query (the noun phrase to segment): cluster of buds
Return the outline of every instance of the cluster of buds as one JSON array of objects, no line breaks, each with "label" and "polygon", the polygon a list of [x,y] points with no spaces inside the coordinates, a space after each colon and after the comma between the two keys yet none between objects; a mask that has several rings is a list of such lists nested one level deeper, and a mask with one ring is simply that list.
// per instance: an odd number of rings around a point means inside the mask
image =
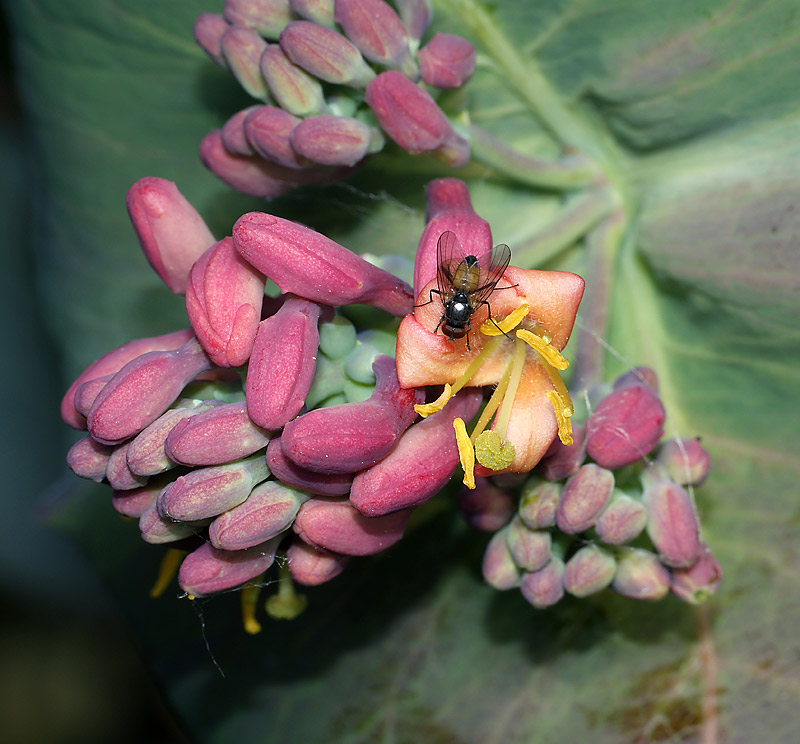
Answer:
[{"label": "cluster of buds", "polygon": [[710,468],[710,457],[698,440],[673,439],[662,441],[665,412],[658,395],[657,378],[651,369],[638,368],[620,377],[590,412],[583,425],[573,425],[573,443],[567,446],[557,439],[531,475],[522,484],[519,500],[513,498],[503,483],[484,482],[477,491],[463,490],[459,499],[463,515],[477,529],[494,532],[483,559],[484,580],[499,590],[519,588],[524,598],[537,609],[552,606],[567,593],[581,598],[611,587],[620,594],[636,599],[661,600],[670,590],[684,601],[697,604],[715,591],[721,577],[721,567],[703,542],[692,489],[704,481]]},{"label": "cluster of buds", "polygon": [[230,70],[247,93],[262,103],[234,114],[221,130],[208,134],[199,150],[206,166],[235,189],[256,196],[273,197],[304,184],[328,182],[344,178],[366,157],[383,149],[387,136],[410,153],[429,153],[454,167],[464,165],[469,159],[469,143],[456,132],[433,98],[417,81],[433,88],[450,89],[464,85],[475,69],[475,51],[471,44],[458,36],[438,33],[420,48],[420,41],[432,18],[431,0],[395,0],[397,11],[382,0],[226,0],[222,15],[207,13],[196,19],[195,40],[218,64]]}]

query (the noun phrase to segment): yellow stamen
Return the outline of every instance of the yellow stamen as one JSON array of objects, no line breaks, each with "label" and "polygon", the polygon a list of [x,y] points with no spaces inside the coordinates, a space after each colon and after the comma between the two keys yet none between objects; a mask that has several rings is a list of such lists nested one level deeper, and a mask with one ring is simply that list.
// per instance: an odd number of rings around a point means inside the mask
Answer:
[{"label": "yellow stamen", "polygon": [[547,391],[546,395],[553,405],[557,421],[559,440],[567,447],[573,443],[571,417],[574,412],[572,401],[564,383],[557,370],[543,358],[542,363],[550,378],[556,391]]},{"label": "yellow stamen", "polygon": [[443,392],[436,400],[430,403],[414,405],[414,408],[417,414],[424,418],[443,409],[453,394],[450,384],[445,383]]},{"label": "yellow stamen", "polygon": [[513,408],[514,401],[521,378],[524,367],[526,356],[526,345],[519,340],[516,340],[512,359],[510,367],[511,369],[509,380],[508,388],[501,407],[494,425],[494,429],[503,440],[505,440],[508,424]]},{"label": "yellow stamen", "polygon": [[279,567],[279,574],[278,593],[268,598],[265,604],[265,610],[270,617],[277,620],[292,620],[299,616],[305,610],[307,603],[307,597],[296,593],[294,583],[291,577],[287,560],[283,560]]},{"label": "yellow stamen", "polygon": [[505,371],[482,413],[472,432],[470,439],[474,443],[476,439],[483,431],[500,405],[503,400],[507,390],[512,366],[508,365]]},{"label": "yellow stamen", "polygon": [[515,449],[512,443],[503,439],[495,430],[489,430],[480,434],[475,443],[475,455],[480,464],[492,470],[504,470],[511,465],[515,457]]},{"label": "yellow stamen", "polygon": [[464,472],[463,484],[470,489],[476,489],[474,476],[475,454],[473,446],[467,433],[464,421],[460,418],[455,418],[453,422],[460,461]]},{"label": "yellow stamen", "polygon": [[561,355],[559,351],[543,338],[529,331],[522,329],[516,330],[516,336],[524,341],[528,344],[544,359],[551,365],[559,370],[566,370],[570,363]]},{"label": "yellow stamen", "polygon": [[252,580],[242,587],[241,594],[241,609],[244,628],[246,632],[252,635],[258,634],[261,630],[261,625],[255,617],[256,606],[261,590],[261,584],[264,578],[265,574],[261,574],[260,576]]},{"label": "yellow stamen", "polygon": [[150,598],[156,598],[160,597],[175,576],[183,558],[187,555],[187,551],[172,548],[167,551],[162,560],[156,581],[150,592]]},{"label": "yellow stamen", "polygon": [[523,303],[502,320],[496,321],[490,318],[485,321],[481,326],[480,330],[484,335],[493,336],[497,336],[507,333],[515,328],[529,312],[529,304]]}]

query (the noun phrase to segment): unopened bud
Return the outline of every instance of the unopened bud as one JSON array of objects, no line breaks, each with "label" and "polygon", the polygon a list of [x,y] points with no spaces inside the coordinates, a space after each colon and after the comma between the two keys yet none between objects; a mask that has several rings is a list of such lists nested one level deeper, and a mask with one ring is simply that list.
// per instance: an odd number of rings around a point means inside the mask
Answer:
[{"label": "unopened bud", "polygon": [[488,544],[482,561],[482,572],[484,580],[495,589],[502,591],[519,587],[522,577],[520,570],[514,561],[508,546],[506,538],[506,527],[493,535]]},{"label": "unopened bud", "polygon": [[647,511],[647,532],[659,553],[661,560],[668,566],[681,568],[691,566],[697,559],[702,549],[699,534],[699,521],[692,498],[684,488],[668,480],[657,476],[647,479],[643,494],[643,503]]},{"label": "unopened bud", "polygon": [[299,116],[307,116],[323,112],[326,108],[321,84],[288,58],[278,44],[267,45],[261,57],[260,65],[261,73],[272,95],[281,107],[290,113]]},{"label": "unopened bud", "polygon": [[573,445],[564,445],[557,436],[543,458],[536,467],[536,471],[545,478],[552,481],[562,480],[576,474],[585,460],[585,428],[579,424],[573,424],[572,431]]},{"label": "unopened bud", "polygon": [[155,504],[154,504],[139,517],[139,527],[142,539],[151,544],[166,544],[182,540],[193,535],[197,532],[196,528],[181,522],[177,522],[161,517]]},{"label": "unopened bud", "polygon": [[248,140],[259,154],[265,158],[283,167],[296,170],[304,167],[304,163],[293,149],[290,143],[290,133],[303,120],[276,106],[262,106],[254,109],[249,113],[245,121],[245,133]]},{"label": "unopened bud", "polygon": [[252,112],[264,107],[258,106],[252,106],[241,110],[236,113],[226,121],[221,131],[221,136],[222,142],[226,150],[233,155],[245,156],[247,157],[256,155],[257,151],[248,139],[245,127],[245,121]]},{"label": "unopened bud", "polygon": [[467,524],[474,529],[485,532],[496,532],[509,522],[514,512],[515,506],[514,497],[507,491],[503,490],[486,478],[476,479],[476,489],[470,489],[464,486],[459,492],[457,502],[459,510]]},{"label": "unopened bud", "polygon": [[630,542],[641,534],[645,527],[647,520],[647,513],[641,502],[617,490],[613,496],[611,501],[598,519],[594,527],[602,542],[615,545],[623,545]]},{"label": "unopened bud", "polygon": [[564,562],[554,555],[545,566],[534,572],[524,574],[520,587],[521,594],[534,608],[541,609],[554,605],[561,600],[564,595],[564,588],[563,581],[565,570]]},{"label": "unopened bud", "polygon": [[573,476],[566,482],[559,501],[556,516],[558,527],[567,534],[576,534],[584,531],[595,524],[598,518],[609,502],[614,488],[614,475],[610,471],[593,464],[586,464],[580,468],[577,474]]},{"label": "unopened bud", "polygon": [[667,594],[670,588],[670,572],[659,562],[657,557],[649,551],[636,548],[630,548],[623,551],[617,560],[617,568],[612,587],[619,593],[630,598],[653,601],[661,599]]},{"label": "unopened bud", "polygon": [[269,468],[273,475],[282,482],[294,488],[317,495],[326,496],[343,496],[349,493],[353,478],[353,474],[326,474],[313,471],[303,468],[288,458],[283,451],[280,438],[275,438],[268,444],[266,459]]},{"label": "unopened bud", "polygon": [[117,446],[109,457],[106,470],[106,478],[113,489],[117,491],[123,491],[141,487],[147,483],[147,477],[138,475],[129,468],[126,457],[130,442],[126,442]]},{"label": "unopened bud", "polygon": [[222,37],[228,29],[229,25],[222,15],[211,13],[203,13],[196,20],[193,31],[194,37],[199,46],[221,67],[228,68],[222,53],[221,44]]},{"label": "unopened bud", "polygon": [[638,366],[619,376],[613,383],[613,389],[616,390],[628,387],[643,385],[650,388],[653,392],[658,393],[659,389],[659,385],[656,372],[652,368],[645,366]]},{"label": "unopened bud", "polygon": [[331,580],[340,574],[351,560],[349,556],[342,555],[309,545],[295,538],[286,552],[289,568],[293,580],[300,584],[308,586],[316,586]]},{"label": "unopened bud", "polygon": [[320,25],[332,28],[334,25],[334,8],[335,0],[289,0],[291,9],[299,16]]},{"label": "unopened bud", "polygon": [[517,517],[511,521],[505,531],[507,544],[512,557],[517,566],[524,571],[531,572],[541,569],[551,559],[551,534],[545,530],[531,530]]},{"label": "unopened bud", "polygon": [[299,155],[317,164],[329,166],[352,166],[359,162],[368,154],[380,150],[383,144],[383,138],[379,133],[354,118],[328,115],[307,118],[293,129],[290,135],[291,146]]},{"label": "unopened bud", "polygon": [[400,16],[410,36],[414,40],[419,40],[427,29],[433,17],[433,7],[432,0],[395,0],[394,4],[397,8]]},{"label": "unopened bud", "polygon": [[442,89],[458,88],[469,80],[474,72],[476,59],[474,46],[465,39],[455,35],[439,33],[416,53],[420,68],[420,76],[427,85]]},{"label": "unopened bud", "polygon": [[518,513],[523,522],[532,529],[539,529],[551,527],[556,524],[556,513],[562,490],[561,484],[543,480],[535,476],[526,482],[522,489]]},{"label": "unopened bud", "polygon": [[263,37],[269,39],[277,39],[284,27],[293,20],[288,0],[225,0],[225,6],[223,12],[224,18],[232,24],[254,28]]},{"label": "unopened bud", "polygon": [[230,26],[225,32],[221,41],[221,50],[228,67],[244,90],[252,97],[264,101],[269,99],[266,85],[260,69],[260,61],[267,44],[254,29],[243,26]]},{"label": "unopened bud", "polygon": [[99,483],[104,479],[108,460],[114,448],[100,443],[88,436],[79,440],[72,446],[67,455],[67,464],[76,475]]},{"label": "unopened bud", "polygon": [[664,467],[671,479],[680,485],[700,486],[706,479],[710,470],[711,460],[710,455],[698,439],[670,439],[661,444],[657,453],[656,462]]},{"label": "unopened bud", "polygon": [[92,406],[97,397],[114,375],[110,374],[85,382],[76,390],[73,400],[76,412],[85,417],[88,416]]},{"label": "unopened bud", "polygon": [[692,604],[698,604],[704,601],[716,592],[723,573],[721,566],[706,545],[701,545],[700,555],[694,564],[688,568],[672,570],[672,591],[681,599]]},{"label": "unopened bud", "polygon": [[566,564],[563,580],[566,591],[577,597],[584,597],[598,592],[610,585],[614,578],[616,570],[616,562],[614,558],[609,552],[594,545],[587,545],[576,552]]}]

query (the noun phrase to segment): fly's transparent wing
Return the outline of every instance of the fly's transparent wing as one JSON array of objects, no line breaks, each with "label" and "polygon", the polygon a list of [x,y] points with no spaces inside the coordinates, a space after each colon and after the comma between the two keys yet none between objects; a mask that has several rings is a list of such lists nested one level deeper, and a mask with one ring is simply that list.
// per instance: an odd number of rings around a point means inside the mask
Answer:
[{"label": "fly's transparent wing", "polygon": [[488,257],[488,265],[480,265],[481,277],[478,286],[472,294],[472,299],[476,306],[487,300],[489,296],[495,288],[510,263],[511,253],[509,246],[505,244],[498,244],[491,252],[490,256],[485,257],[481,260],[481,264]]},{"label": "fly's transparent wing", "polygon": [[461,244],[453,231],[445,231],[440,235],[437,245],[437,286],[444,305],[453,291],[453,277],[456,268],[463,258]]}]

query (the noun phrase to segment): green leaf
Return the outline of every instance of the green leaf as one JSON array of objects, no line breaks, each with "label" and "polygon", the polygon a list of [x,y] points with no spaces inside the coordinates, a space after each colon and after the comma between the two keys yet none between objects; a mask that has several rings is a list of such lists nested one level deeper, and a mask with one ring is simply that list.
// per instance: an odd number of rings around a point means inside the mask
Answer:
[{"label": "green leaf", "polygon": [[[590,288],[574,344],[591,344],[606,379],[631,366],[648,363],[658,371],[671,434],[702,436],[713,457],[712,477],[696,494],[707,541],[726,569],[720,593],[699,613],[671,598],[650,606],[607,593],[537,613],[515,592],[500,595],[482,584],[478,571],[485,539],[465,531],[443,494],[402,544],[386,555],[358,560],[330,585],[310,590],[307,614],[290,624],[269,621],[260,637],[245,637],[237,622],[237,594],[203,603],[203,627],[186,601],[146,599],[161,552],[138,543],[135,527],[111,530],[95,502],[81,502],[73,528],[119,594],[160,678],[194,738],[205,741],[455,742],[794,741],[800,692],[795,638],[800,615],[796,421],[800,405],[799,256],[800,212],[796,196],[800,159],[800,9],[791,0],[674,0],[668,3],[592,0],[539,2],[447,0],[438,3],[435,30],[463,33],[479,46],[479,66],[466,94],[470,121],[531,157],[558,158],[565,146],[591,157],[603,175],[607,196],[535,189],[477,161],[459,172],[388,147],[347,184],[296,192],[268,204],[236,195],[202,168],[196,154],[200,139],[249,102],[229,78],[195,47],[190,32],[200,11],[220,12],[221,3],[138,0],[32,0],[7,4],[14,30],[21,89],[37,153],[35,222],[49,322],[66,360],[65,382],[102,352],[132,337],[166,332],[186,324],[181,298],[170,295],[144,262],[124,211],[125,190],[142,175],[173,179],[221,238],[242,212],[261,208],[308,223],[357,251],[412,255],[424,222],[423,186],[429,179],[453,174],[469,182],[474,207],[526,263],[581,272]],[[562,225],[547,242],[541,236],[568,202],[589,241],[580,241]],[[221,679],[204,647],[203,630],[226,677]],[[604,222],[610,211],[619,217],[618,234]]]}]

